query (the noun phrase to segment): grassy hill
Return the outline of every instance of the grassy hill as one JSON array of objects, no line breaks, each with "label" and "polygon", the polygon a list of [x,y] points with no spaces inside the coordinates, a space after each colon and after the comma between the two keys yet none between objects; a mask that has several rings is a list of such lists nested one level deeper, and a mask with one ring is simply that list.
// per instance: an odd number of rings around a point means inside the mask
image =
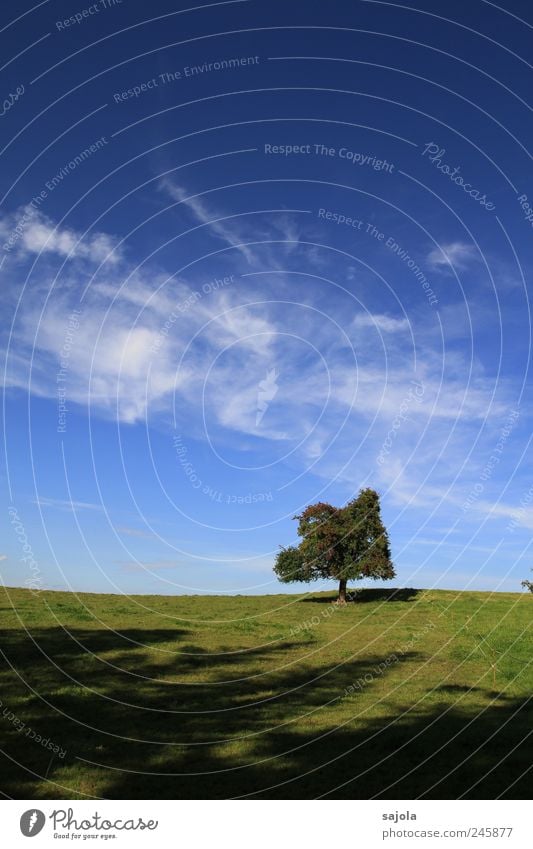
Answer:
[{"label": "grassy hill", "polygon": [[403,590],[395,594],[368,590],[342,609],[331,603],[333,596],[194,597],[122,596],[0,589],[0,744],[3,750],[0,783],[1,792],[14,798],[319,798],[496,798],[529,798],[531,787],[531,728],[532,656],[531,633],[533,596],[522,594]]}]

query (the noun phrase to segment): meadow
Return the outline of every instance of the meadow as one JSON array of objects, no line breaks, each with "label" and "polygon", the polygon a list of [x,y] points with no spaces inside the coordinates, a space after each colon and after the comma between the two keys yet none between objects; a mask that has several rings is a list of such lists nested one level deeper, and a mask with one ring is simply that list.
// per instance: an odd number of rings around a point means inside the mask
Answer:
[{"label": "meadow", "polygon": [[131,596],[80,594],[4,588],[0,592],[0,698],[1,792],[10,798],[360,798],[529,798],[531,786],[532,653],[531,634],[533,596],[522,594],[415,590],[361,590],[343,608],[333,604],[334,594],[255,596]]}]

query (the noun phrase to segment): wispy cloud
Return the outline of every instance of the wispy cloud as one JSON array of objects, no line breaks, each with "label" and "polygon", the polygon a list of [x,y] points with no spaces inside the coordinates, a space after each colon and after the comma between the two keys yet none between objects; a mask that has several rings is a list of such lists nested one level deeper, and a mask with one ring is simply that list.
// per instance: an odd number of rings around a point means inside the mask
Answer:
[{"label": "wispy cloud", "polygon": [[380,332],[391,333],[407,330],[411,324],[407,318],[398,318],[382,314],[360,313],[357,314],[353,321],[353,325],[356,329],[369,328],[373,328]]},{"label": "wispy cloud", "polygon": [[36,498],[31,502],[41,507],[50,508],[70,512],[75,512],[83,510],[94,511],[103,511],[103,506],[98,504],[76,501],[72,501],[42,497]]},{"label": "wispy cloud", "polygon": [[89,260],[94,263],[106,262],[115,265],[121,260],[121,252],[117,245],[117,240],[108,234],[100,232],[85,234],[67,227],[55,225],[53,221],[41,212],[30,207],[22,207],[15,213],[0,219],[0,236],[11,251],[18,255],[38,255],[54,254],[60,257]]},{"label": "wispy cloud", "polygon": [[[154,355],[154,346],[158,343],[162,321],[155,311],[147,308],[135,326],[137,308],[126,309],[121,299],[110,309],[110,299],[102,297],[102,292],[97,289],[88,293],[77,328],[69,342],[67,366],[65,370],[65,385],[69,402],[84,405],[90,405],[92,409],[131,423],[143,418],[151,401],[155,404],[173,390],[176,380],[172,344],[163,346]],[[29,353],[34,343],[39,353],[33,364],[30,389],[34,394],[46,397],[57,397],[57,374],[61,366],[63,348],[68,330],[68,318],[71,306],[68,294],[62,291],[50,300],[42,318],[38,309],[27,306],[16,335],[16,355],[9,358],[6,385],[28,387],[30,358]]]},{"label": "wispy cloud", "polygon": [[427,262],[434,270],[441,271],[450,271],[454,268],[458,270],[463,270],[479,258],[477,251],[473,245],[458,241],[445,244],[433,249],[428,255]]},{"label": "wispy cloud", "polygon": [[123,526],[116,526],[115,531],[119,534],[139,538],[153,538],[154,534],[144,531],[140,529]]},{"label": "wispy cloud", "polygon": [[529,529],[533,529],[533,507],[524,507],[519,504],[514,505],[500,501],[495,502],[491,502],[487,500],[480,500],[472,505],[477,512],[492,518],[503,518],[515,520],[516,525]]},{"label": "wispy cloud", "polygon": [[[513,393],[508,381],[500,376],[496,384],[478,356],[466,370],[462,348],[451,346],[444,359],[426,316],[395,314],[394,307],[359,312],[353,317],[352,306],[326,301],[323,284],[298,286],[298,303],[293,305],[295,280],[287,274],[268,275],[268,297],[263,275],[236,276],[233,284],[203,295],[204,276],[177,279],[158,268],[132,266],[123,258],[121,264],[105,268],[87,290],[79,323],[70,345],[65,380],[68,403],[89,406],[94,413],[130,424],[165,420],[174,412],[184,435],[209,434],[209,438],[242,453],[260,452],[269,464],[284,456],[297,474],[309,469],[314,480],[354,489],[365,479],[373,482],[401,512],[406,506],[422,510],[444,503],[449,511],[459,511],[472,481],[464,471],[465,447],[472,445],[483,428],[485,450],[490,451]],[[27,388],[31,366],[31,392],[44,397],[57,398],[57,377],[69,314],[78,295],[77,270],[81,276],[89,259],[75,253],[62,286],[51,294],[42,317],[39,303],[25,302],[15,332],[15,357],[10,357],[7,384]],[[237,248],[241,241],[240,228],[224,223],[212,230],[213,219],[221,218],[206,204],[190,197],[182,187],[173,186],[174,194],[212,234]],[[450,261],[461,264],[472,261],[472,247],[455,241],[432,261],[442,271]],[[98,504],[41,498],[43,509],[101,511]],[[493,518],[513,518],[513,508],[503,504],[492,509],[488,487],[485,507]],[[468,314],[461,322],[452,310],[445,321],[460,328],[457,347],[468,328]],[[381,467],[375,459],[392,429],[392,446]],[[140,539],[150,537],[141,529],[117,526],[117,533]],[[258,389],[267,374],[276,375],[274,385],[259,398]],[[236,250],[235,267],[256,258]],[[161,570],[178,566],[178,561],[154,561]],[[287,226],[287,233],[299,247],[299,233]],[[412,398],[414,384],[424,389],[414,402]],[[519,516],[522,527],[530,520],[525,511]]]},{"label": "wispy cloud", "polygon": [[190,194],[182,186],[165,177],[161,182],[161,188],[173,199],[186,207],[200,224],[207,227],[228,245],[237,249],[251,265],[255,258],[252,250],[245,244],[246,238],[237,225],[228,223],[227,219],[232,216],[221,216],[209,207],[208,203],[197,195]]}]

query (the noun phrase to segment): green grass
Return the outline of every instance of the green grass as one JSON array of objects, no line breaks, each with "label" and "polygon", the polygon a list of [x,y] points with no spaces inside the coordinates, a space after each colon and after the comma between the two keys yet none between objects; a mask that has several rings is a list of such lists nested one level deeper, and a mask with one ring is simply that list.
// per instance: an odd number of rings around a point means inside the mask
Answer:
[{"label": "green grass", "polygon": [[[2,750],[0,790],[13,798],[354,798],[529,798],[531,785],[531,633],[532,595],[405,590],[392,598],[382,591],[366,591],[342,609],[330,604],[333,596],[193,597],[124,596],[46,592],[0,589],[0,743]],[[62,757],[26,734],[28,728],[66,753]]]}]

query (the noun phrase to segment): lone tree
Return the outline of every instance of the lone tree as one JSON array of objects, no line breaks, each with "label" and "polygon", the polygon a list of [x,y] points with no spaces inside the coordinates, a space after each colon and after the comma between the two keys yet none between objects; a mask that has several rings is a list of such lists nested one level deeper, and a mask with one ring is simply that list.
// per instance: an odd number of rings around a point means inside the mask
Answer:
[{"label": "lone tree", "polygon": [[276,558],[274,570],[281,582],[308,582],[320,579],[332,579],[340,581],[338,603],[345,604],[347,581],[366,577],[376,579],[391,579],[396,576],[391,558],[388,534],[381,520],[379,496],[376,491],[368,488],[360,491],[359,495],[342,508],[337,508],[329,504],[320,502],[307,507],[302,514],[294,517],[299,520],[297,533],[302,539],[298,546],[282,547]]}]

